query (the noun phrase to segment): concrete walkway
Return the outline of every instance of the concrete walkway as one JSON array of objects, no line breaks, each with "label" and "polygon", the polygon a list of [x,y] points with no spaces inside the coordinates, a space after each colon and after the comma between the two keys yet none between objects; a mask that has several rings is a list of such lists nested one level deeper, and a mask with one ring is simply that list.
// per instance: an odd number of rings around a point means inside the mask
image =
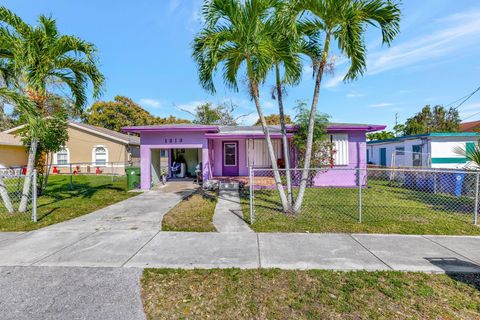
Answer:
[{"label": "concrete walkway", "polygon": [[161,223],[164,215],[173,207],[185,197],[194,192],[194,188],[181,188],[174,192],[164,192],[160,190],[154,190],[148,191],[139,195],[117,203],[83,216],[44,228],[41,230],[62,231],[87,231],[110,230],[133,230],[158,231],[161,227]]},{"label": "concrete walkway", "polygon": [[0,266],[136,267],[195,268],[227,268],[231,267],[248,268],[323,269],[346,270],[388,270],[438,272],[480,272],[480,237],[416,236],[398,235],[331,234],[231,233],[186,233],[130,230],[86,231],[70,231],[41,230],[25,233],[0,233]]},{"label": "concrete walkway", "polygon": [[218,200],[213,218],[213,223],[218,232],[253,232],[245,221],[243,215],[243,211],[240,203],[240,199],[238,190],[220,190],[219,193]]}]

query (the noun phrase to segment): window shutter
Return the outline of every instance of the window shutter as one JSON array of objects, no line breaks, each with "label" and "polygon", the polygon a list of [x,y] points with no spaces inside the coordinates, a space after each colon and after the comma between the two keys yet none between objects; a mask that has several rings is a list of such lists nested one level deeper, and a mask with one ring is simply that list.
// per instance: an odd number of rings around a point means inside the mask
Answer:
[{"label": "window shutter", "polygon": [[348,165],[349,163],[348,141],[348,134],[332,134],[331,136],[331,140],[333,144],[336,151],[335,155],[334,156],[334,164],[339,166]]}]

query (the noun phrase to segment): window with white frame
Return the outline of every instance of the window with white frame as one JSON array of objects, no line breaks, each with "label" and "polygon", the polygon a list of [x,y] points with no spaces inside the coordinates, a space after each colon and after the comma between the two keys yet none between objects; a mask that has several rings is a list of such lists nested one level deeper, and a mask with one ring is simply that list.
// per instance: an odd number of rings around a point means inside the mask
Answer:
[{"label": "window with white frame", "polygon": [[63,148],[57,152],[56,155],[56,159],[55,163],[59,165],[67,165],[69,162],[69,151],[67,148]]},{"label": "window with white frame", "polygon": [[330,141],[332,144],[335,151],[334,158],[334,165],[338,165],[340,166],[349,164],[349,151],[348,134],[344,133],[340,133],[336,134],[331,134],[330,137]]},{"label": "window with white frame", "polygon": [[93,162],[98,166],[105,166],[108,161],[108,151],[106,147],[102,146],[96,146],[93,150]]}]

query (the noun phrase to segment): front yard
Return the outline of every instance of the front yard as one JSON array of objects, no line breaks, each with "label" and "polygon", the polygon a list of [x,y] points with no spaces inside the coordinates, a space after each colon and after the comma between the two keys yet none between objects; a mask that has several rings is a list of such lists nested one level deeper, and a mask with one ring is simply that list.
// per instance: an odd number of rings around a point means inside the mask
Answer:
[{"label": "front yard", "polygon": [[[254,222],[251,228],[258,232],[330,232],[353,233],[383,233],[416,234],[471,235],[480,235],[480,228],[473,225],[474,200],[470,197],[457,197],[445,194],[425,192],[409,189],[381,180],[370,180],[368,188],[362,189],[362,223],[359,223],[359,193],[357,188],[307,188],[301,214],[295,215],[284,215],[282,211],[277,191],[270,189],[254,190]],[[244,191],[242,199],[242,206],[245,218],[250,221],[249,199],[248,193]]]},{"label": "front yard", "polygon": [[292,271],[271,269],[255,270],[228,269],[224,270],[195,270],[145,269],[142,281],[142,297],[147,319],[320,319],[480,319],[480,276],[475,274],[465,275],[437,275],[417,273],[387,272]]},{"label": "front yard", "polygon": [[126,189],[126,177],[114,177],[112,183],[112,177],[104,176],[93,176],[81,175],[73,177],[73,190],[70,190],[70,177],[66,175],[52,175],[49,180],[48,186],[44,195],[38,198],[38,208],[37,212],[38,222],[34,223],[31,219],[31,211],[25,214],[17,214],[10,215],[4,211],[2,203],[0,206],[0,231],[28,231],[40,228],[77,217],[126,199],[136,195],[135,193],[128,193]]},{"label": "front yard", "polygon": [[198,232],[215,232],[216,230],[213,224],[213,217],[217,201],[217,193],[199,189],[199,190],[187,198],[183,200],[176,206],[169,211],[164,217],[162,223],[162,231],[175,231]]}]

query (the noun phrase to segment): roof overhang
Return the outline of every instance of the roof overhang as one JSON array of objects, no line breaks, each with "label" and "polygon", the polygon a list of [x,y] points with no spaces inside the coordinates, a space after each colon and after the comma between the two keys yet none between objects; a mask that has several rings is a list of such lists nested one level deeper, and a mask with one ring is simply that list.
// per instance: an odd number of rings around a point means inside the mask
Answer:
[{"label": "roof overhang", "polygon": [[202,132],[219,132],[219,126],[213,125],[199,125],[195,126],[170,126],[172,127],[166,126],[141,126],[123,127],[121,131],[128,132],[136,133],[147,132]]},{"label": "roof overhang", "polygon": [[384,130],[386,127],[386,125],[337,125],[333,124],[327,126],[327,132],[337,132],[354,131],[358,131],[371,132]]},{"label": "roof overhang", "polygon": [[[205,137],[209,139],[262,139],[266,138],[264,134],[252,133],[254,134],[206,134]],[[275,139],[283,137],[280,133],[272,133],[271,132],[270,137]],[[290,133],[287,133],[287,137],[289,138],[293,137],[294,134]]]}]

